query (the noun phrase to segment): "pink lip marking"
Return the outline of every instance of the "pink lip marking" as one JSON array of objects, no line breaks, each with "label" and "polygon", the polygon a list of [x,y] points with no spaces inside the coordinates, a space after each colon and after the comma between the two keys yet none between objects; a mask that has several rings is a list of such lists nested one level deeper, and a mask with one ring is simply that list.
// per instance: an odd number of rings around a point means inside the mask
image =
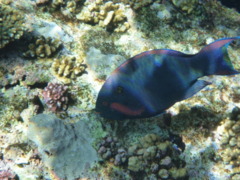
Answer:
[{"label": "pink lip marking", "polygon": [[125,106],[121,104],[117,103],[112,103],[110,106],[111,108],[116,110],[126,115],[130,115],[134,116],[141,115],[141,114],[144,110],[144,108],[142,108],[138,110],[132,110]]}]

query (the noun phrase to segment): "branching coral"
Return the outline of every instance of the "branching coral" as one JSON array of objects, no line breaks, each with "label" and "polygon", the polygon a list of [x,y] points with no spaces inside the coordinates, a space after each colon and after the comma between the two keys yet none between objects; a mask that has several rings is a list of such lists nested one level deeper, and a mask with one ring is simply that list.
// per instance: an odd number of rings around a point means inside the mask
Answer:
[{"label": "branching coral", "polygon": [[68,101],[67,86],[65,86],[61,84],[55,83],[57,84],[51,83],[49,83],[47,87],[46,86],[42,93],[42,94],[44,101],[46,104],[50,111],[55,112],[63,111],[67,110],[68,105]]},{"label": "branching coral", "polygon": [[51,69],[53,74],[61,81],[65,83],[69,83],[78,76],[84,73],[87,65],[83,64],[83,58],[76,59],[75,57],[67,56],[64,57],[59,59],[55,59],[52,65]]},{"label": "branching coral", "polygon": [[44,58],[53,56],[56,51],[60,48],[61,44],[61,42],[59,40],[50,38],[51,37],[46,38],[42,36],[33,39],[33,43],[29,44],[28,49],[23,55],[28,58]]},{"label": "branching coral", "polygon": [[1,4],[0,5],[0,48],[2,48],[6,46],[9,43],[17,39],[20,39],[23,34],[25,30],[24,23],[24,16],[18,11],[8,6]]},{"label": "branching coral", "polygon": [[60,11],[63,15],[68,17],[71,18],[75,17],[75,14],[80,12],[82,4],[83,4],[85,0],[70,0],[66,1],[62,0],[37,0],[36,3],[39,6],[50,5],[47,7],[49,11]]},{"label": "branching coral", "polygon": [[111,1],[105,2],[102,0],[99,0],[95,1],[88,1],[86,2],[84,7],[81,12],[77,14],[76,18],[81,21],[92,24],[97,24],[102,27],[106,27],[109,30],[113,30],[116,32],[122,32],[126,31],[129,27],[126,16],[124,15],[124,11],[122,7],[121,9],[119,4],[115,4]]}]

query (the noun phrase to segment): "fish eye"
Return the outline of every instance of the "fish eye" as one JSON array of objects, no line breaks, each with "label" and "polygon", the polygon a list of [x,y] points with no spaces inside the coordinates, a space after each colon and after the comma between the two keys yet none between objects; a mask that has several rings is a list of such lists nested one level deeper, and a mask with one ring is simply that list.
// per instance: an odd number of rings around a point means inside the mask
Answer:
[{"label": "fish eye", "polygon": [[108,102],[105,101],[101,103],[103,104],[101,105],[108,106]]},{"label": "fish eye", "polygon": [[119,94],[123,93],[124,88],[120,86],[119,85],[116,89],[116,92]]}]

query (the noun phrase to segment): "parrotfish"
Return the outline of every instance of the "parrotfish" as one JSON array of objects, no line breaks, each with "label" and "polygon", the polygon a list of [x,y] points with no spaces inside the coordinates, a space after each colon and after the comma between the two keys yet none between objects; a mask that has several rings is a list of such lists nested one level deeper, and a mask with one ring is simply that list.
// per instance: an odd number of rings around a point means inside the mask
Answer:
[{"label": "parrotfish", "polygon": [[203,80],[197,80],[201,77],[211,75],[230,75],[239,74],[239,72],[233,68],[227,50],[228,45],[234,40],[240,39],[240,36],[236,37],[220,39],[206,46],[196,54],[192,54],[192,55],[169,49],[157,49],[143,52],[127,60],[116,69],[113,72],[107,79],[103,85],[98,95],[95,109],[102,117],[115,120],[126,119],[131,119],[152,117],[162,113],[177,102],[189,98],[211,83]]}]

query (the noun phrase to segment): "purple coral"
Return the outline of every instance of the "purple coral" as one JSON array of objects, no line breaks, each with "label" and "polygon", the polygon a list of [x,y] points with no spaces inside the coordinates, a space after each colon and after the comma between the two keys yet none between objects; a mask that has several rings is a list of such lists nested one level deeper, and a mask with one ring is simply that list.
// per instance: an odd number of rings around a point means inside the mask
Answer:
[{"label": "purple coral", "polygon": [[67,90],[68,90],[67,86],[61,85],[63,84],[55,83],[48,83],[48,86],[43,89],[42,95],[46,104],[50,111],[55,112],[63,111],[67,110],[68,106],[68,101]]},{"label": "purple coral", "polygon": [[98,148],[98,153],[103,159],[104,160],[108,160],[110,159],[116,166],[122,165],[126,163],[128,158],[127,151],[123,148],[121,146],[116,137],[107,136],[99,143]]},{"label": "purple coral", "polygon": [[18,179],[17,175],[9,169],[5,170],[0,170],[0,179],[3,180],[14,180]]}]

